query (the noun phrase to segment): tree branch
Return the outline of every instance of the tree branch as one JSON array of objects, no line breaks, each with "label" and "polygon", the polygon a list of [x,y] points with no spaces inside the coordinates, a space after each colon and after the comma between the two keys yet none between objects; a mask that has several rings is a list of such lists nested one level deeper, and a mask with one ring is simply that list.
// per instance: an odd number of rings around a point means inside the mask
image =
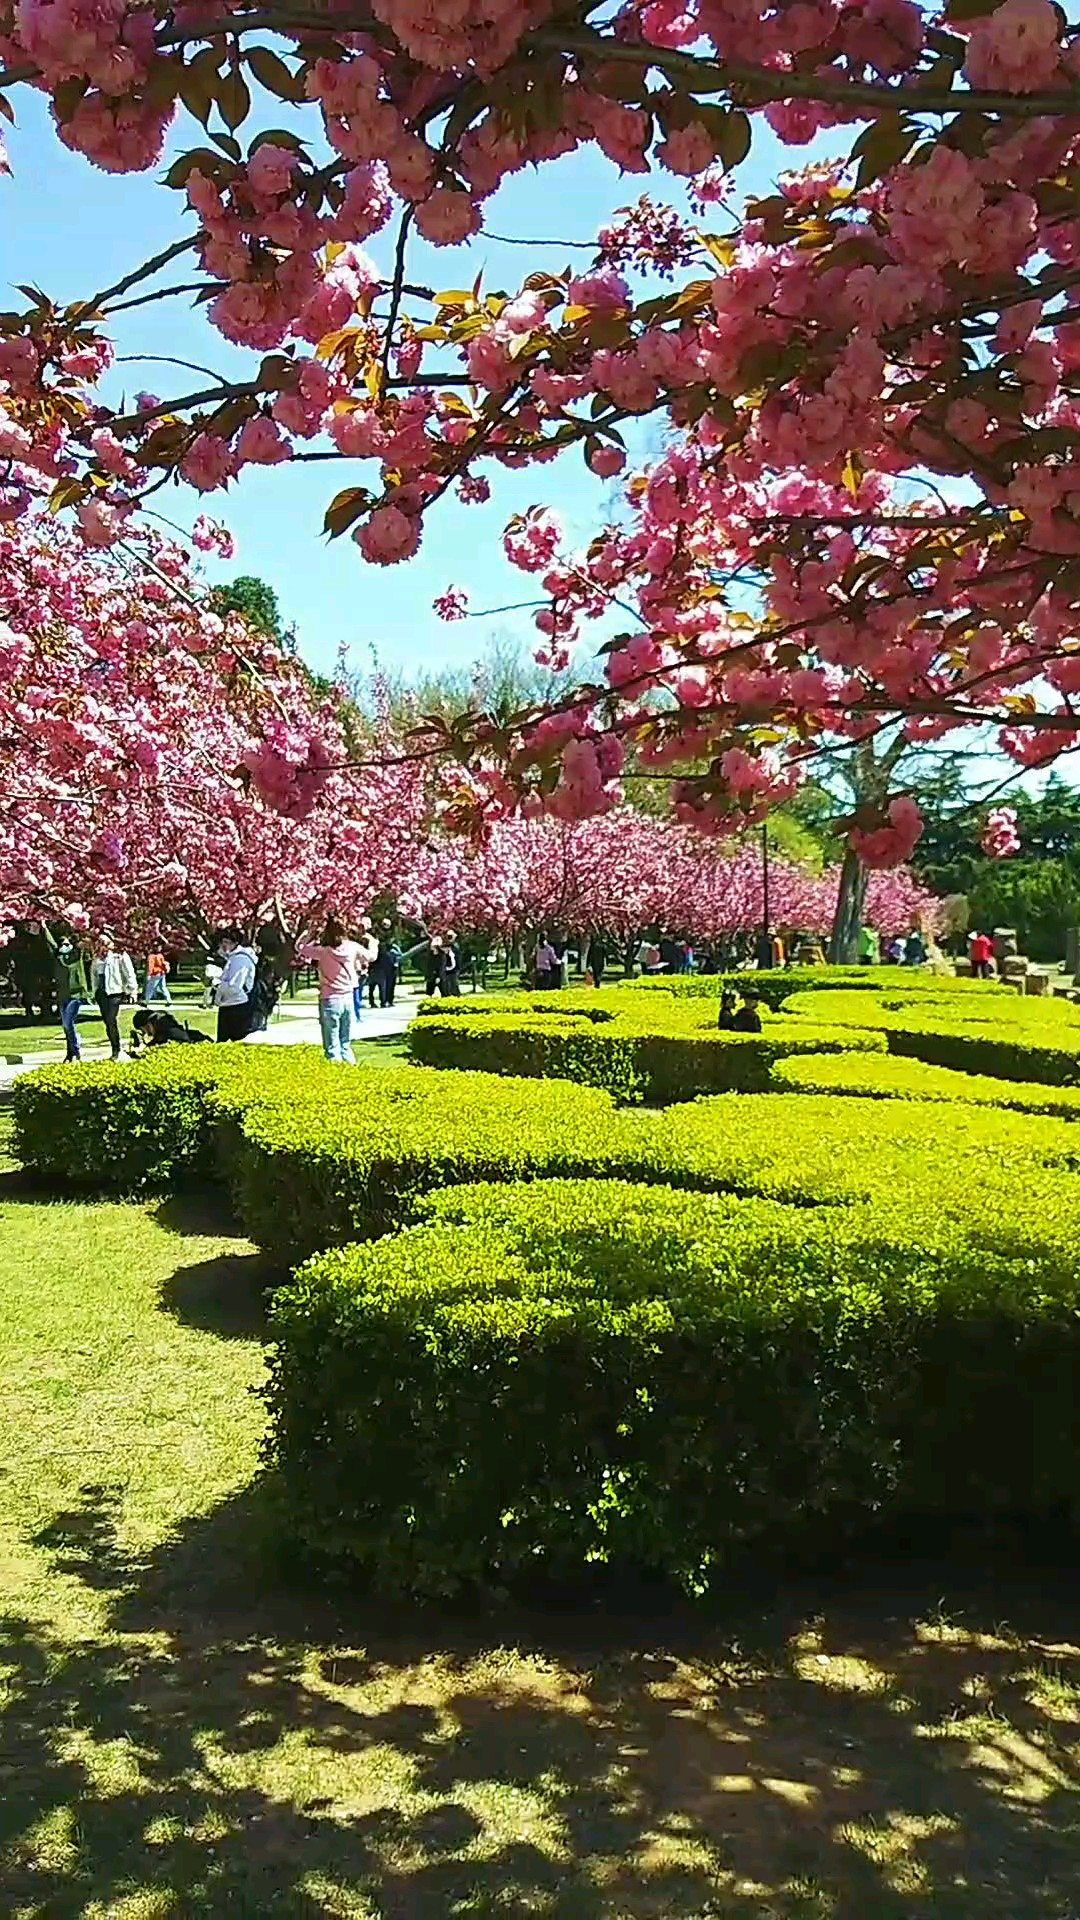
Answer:
[{"label": "tree branch", "polygon": [[1010,94],[971,88],[944,88],[912,80],[896,86],[859,82],[837,74],[831,79],[811,73],[782,72],[705,59],[681,52],[609,38],[587,27],[564,29],[555,26],[530,33],[522,44],[540,51],[581,54],[603,64],[614,62],[656,68],[692,93],[730,93],[741,89],[753,94],[752,106],[796,98],[894,113],[902,111],[944,114],[979,112],[1022,118],[1054,116],[1076,117],[1080,112],[1080,89],[1051,93]]}]

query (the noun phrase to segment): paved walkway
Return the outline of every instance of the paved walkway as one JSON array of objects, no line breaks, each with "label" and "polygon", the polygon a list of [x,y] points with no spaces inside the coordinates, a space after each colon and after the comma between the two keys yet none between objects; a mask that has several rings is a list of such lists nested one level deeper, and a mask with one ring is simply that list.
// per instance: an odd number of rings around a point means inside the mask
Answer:
[{"label": "paved walkway", "polygon": [[[247,1044],[277,1045],[322,1044],[316,1004],[291,1002],[280,1007],[266,1033],[253,1036]],[[420,995],[412,987],[400,990],[393,1008],[364,1007],[356,1035],[360,1041],[402,1034],[413,1018]],[[8,1089],[18,1076],[40,1066],[62,1063],[65,1056],[62,1043],[55,1049],[28,1052],[20,1059],[0,1060],[0,1090]],[[99,1041],[83,1042],[82,1057],[89,1061],[105,1061],[109,1056],[107,1045]],[[7,1038],[6,1052],[10,1055],[18,1055],[17,1031]],[[179,1002],[175,1008],[182,1019],[184,1012],[184,1002]]]}]

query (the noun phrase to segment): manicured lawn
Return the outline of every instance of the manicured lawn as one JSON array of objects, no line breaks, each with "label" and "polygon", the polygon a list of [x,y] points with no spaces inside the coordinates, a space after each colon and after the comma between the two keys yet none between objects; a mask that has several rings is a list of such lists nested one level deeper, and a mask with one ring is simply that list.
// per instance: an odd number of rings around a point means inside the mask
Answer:
[{"label": "manicured lawn", "polygon": [[356,1596],[324,1594],[274,1561],[256,1480],[261,1429],[262,1289],[270,1278],[215,1199],[138,1205],[53,1203],[0,1175],[0,1552],[4,1591],[0,1680],[0,1911],[14,1920],[242,1920],[269,1915],[397,1920],[985,1920],[1068,1920],[1080,1907],[1076,1782],[1080,1657],[1072,1611],[1051,1575],[999,1574],[980,1592],[941,1572],[866,1575],[846,1588],[739,1596],[722,1623],[599,1611],[542,1618],[374,1616]]},{"label": "manicured lawn", "polygon": [[[64,1036],[58,1022],[26,1022],[20,1014],[5,1010],[0,1013],[0,1061],[7,1055],[22,1056],[64,1050]],[[182,1021],[212,1037],[216,1032],[217,1010],[203,1008],[196,998],[176,1000],[173,1010]],[[84,1048],[94,1045],[107,1046],[103,1023],[95,1007],[88,1007],[80,1018],[79,1029]],[[121,1009],[120,1022],[123,1041],[127,1044],[134,1007]],[[314,1017],[316,1010],[315,995],[311,994],[288,1004],[301,1006]],[[387,1041],[377,1039],[369,1042],[361,1040],[360,1045],[366,1051],[371,1046],[385,1046]]]}]

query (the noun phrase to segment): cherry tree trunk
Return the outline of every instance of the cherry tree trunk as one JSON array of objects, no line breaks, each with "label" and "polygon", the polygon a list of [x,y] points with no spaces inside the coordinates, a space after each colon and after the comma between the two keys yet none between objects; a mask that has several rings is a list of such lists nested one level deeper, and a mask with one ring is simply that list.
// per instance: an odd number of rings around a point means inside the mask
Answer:
[{"label": "cherry tree trunk", "polygon": [[829,961],[834,964],[845,965],[856,964],[858,957],[858,941],[864,912],[868,873],[858,854],[848,847],[843,859],[829,947]]}]

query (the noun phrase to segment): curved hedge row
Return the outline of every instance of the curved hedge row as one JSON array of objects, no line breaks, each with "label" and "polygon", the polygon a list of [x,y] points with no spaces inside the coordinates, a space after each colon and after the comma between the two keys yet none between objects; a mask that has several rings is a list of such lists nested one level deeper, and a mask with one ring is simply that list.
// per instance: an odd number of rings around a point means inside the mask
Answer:
[{"label": "curved hedge row", "polygon": [[1054,1087],[964,1073],[897,1055],[821,1055],[794,1057],[778,1062],[773,1072],[776,1090],[826,1094],[836,1093],[869,1098],[894,1098],[932,1102],[955,1102],[1011,1108],[1021,1112],[1080,1119],[1080,1087]]},{"label": "curved hedge row", "polygon": [[[290,1530],[318,1553],[358,1568],[389,1591],[437,1592],[543,1569],[561,1577],[598,1561],[644,1565],[697,1587],[742,1542],[799,1551],[877,1513],[993,1509],[1076,1515],[1079,1203],[1072,1096],[1061,1094],[1047,1117],[1034,1087],[953,1103],[946,1123],[934,1100],[875,1098],[914,1066],[878,1052],[811,1053],[818,1024],[801,1013],[770,1022],[802,1050],[770,1061],[774,1077],[815,1091],[717,1094],[661,1110],[619,1106],[597,1086],[416,1067],[344,1071],[307,1048],[168,1049],[137,1065],[46,1069],[19,1081],[14,1094],[21,1156],[51,1178],[115,1188],[167,1186],[217,1165],[233,1185],[247,1230],[282,1261],[316,1256],[276,1298],[271,1447]],[[653,988],[616,990],[631,1042],[679,1046],[711,1012]],[[866,1027],[832,1023],[831,1035],[880,1049],[917,1013],[859,991]],[[563,996],[557,1019],[585,1039],[615,1024],[605,993],[579,1015]],[[497,1029],[497,1015],[441,1009],[429,1021],[479,1039]],[[991,1040],[974,1011],[952,1035]],[[1048,1031],[1029,1015],[1022,1040]]]},{"label": "curved hedge row", "polygon": [[672,994],[670,984],[656,982],[643,991],[633,986],[589,993],[522,996],[507,1004],[507,997],[426,1004],[407,1034],[411,1057],[428,1066],[571,1080],[604,1088],[623,1101],[667,1104],[721,1091],[762,1092],[770,1085],[774,1063],[791,1053],[839,1050],[885,1051],[886,1041],[881,1033],[766,1016],[760,1035],[725,1032],[716,1027],[716,999]]},{"label": "curved hedge row", "polygon": [[890,1053],[963,1072],[1060,1087],[1080,1085],[1080,1009],[1070,1003],[1006,995],[990,1001],[945,990],[933,995],[881,994],[869,997],[842,991],[822,995],[795,993],[785,1002],[785,1013],[795,1019],[817,1023],[824,1016],[837,1027],[883,1032]]},{"label": "curved hedge row", "polygon": [[864,1207],[803,1212],[765,1201],[721,1199],[603,1181],[460,1190],[435,1202],[432,1222],[378,1243],[321,1254],[274,1298],[275,1355],[270,1389],[276,1451],[289,1518],[309,1549],[347,1564],[386,1593],[440,1594],[537,1573],[574,1578],[589,1564],[648,1568],[700,1589],[736,1546],[818,1551],[868,1515],[1004,1509],[1059,1515],[1075,1511],[1080,1449],[1076,1412],[1080,1357],[1073,1333],[1080,1294],[1076,1265],[1027,1270],[996,1249],[973,1251],[946,1221],[930,1234]]}]

